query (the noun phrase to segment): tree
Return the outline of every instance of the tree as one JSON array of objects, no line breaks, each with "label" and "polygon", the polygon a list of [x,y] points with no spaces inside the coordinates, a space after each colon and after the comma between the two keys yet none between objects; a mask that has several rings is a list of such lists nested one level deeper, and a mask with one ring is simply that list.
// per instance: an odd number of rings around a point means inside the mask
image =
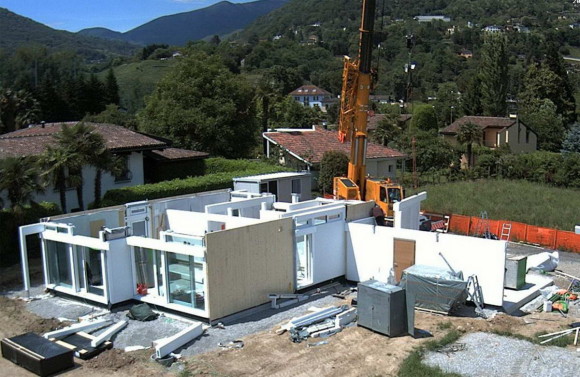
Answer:
[{"label": "tree", "polygon": [[71,166],[74,170],[78,161],[77,155],[57,146],[51,146],[49,145],[41,157],[39,161],[40,166],[43,171],[40,177],[44,179],[45,184],[49,185],[55,188],[59,191],[60,203],[63,213],[67,213],[67,202],[66,197],[67,179],[66,175],[67,171]]},{"label": "tree", "polygon": [[459,105],[459,91],[456,84],[453,82],[448,82],[439,85],[438,90],[436,95],[437,99],[434,103],[434,108],[439,125],[440,128],[452,123],[452,121],[459,118],[461,114],[461,109]]},{"label": "tree", "polygon": [[481,80],[479,75],[473,75],[471,79],[468,83],[464,94],[462,98],[462,109],[465,115],[473,115],[471,116],[481,115],[483,111],[481,100]]},{"label": "tree", "polygon": [[432,105],[417,105],[414,109],[412,118],[411,119],[411,126],[417,129],[425,131],[434,130],[438,130],[438,124],[436,115],[435,110]]},{"label": "tree", "polygon": [[388,105],[390,107],[386,107],[387,111],[385,111],[383,119],[379,121],[377,125],[375,130],[370,134],[370,138],[374,141],[382,145],[387,146],[389,142],[393,142],[401,134],[402,130],[399,123],[399,119],[400,117],[398,109],[393,106]]},{"label": "tree", "polygon": [[557,109],[554,103],[550,99],[535,99],[529,100],[522,104],[521,117],[525,124],[529,125],[536,133],[538,137],[538,149],[555,152],[558,152],[561,148],[565,133],[565,129],[563,125],[562,116],[557,113]]},{"label": "tree", "polygon": [[16,212],[22,210],[22,207],[32,201],[34,192],[35,193],[44,191],[39,182],[39,176],[37,167],[31,159],[27,158],[8,158],[1,161],[0,170],[0,192],[6,189],[8,201],[10,201],[12,210]]},{"label": "tree", "polygon": [[546,53],[546,59],[545,64],[552,72],[558,76],[559,80],[559,88],[558,97],[550,98],[554,103],[558,109],[558,113],[562,115],[565,126],[572,124],[576,119],[576,104],[574,94],[574,90],[562,57],[558,49],[558,43],[551,41],[547,42]]},{"label": "tree", "polygon": [[34,99],[30,93],[24,90],[15,91],[9,88],[5,89],[0,89],[0,133],[12,132],[37,121],[37,117],[39,112],[39,107],[38,102]]},{"label": "tree", "polygon": [[71,127],[63,125],[61,132],[55,135],[59,147],[71,156],[75,156],[77,160],[73,163],[67,166],[69,175],[68,182],[70,186],[75,187],[77,194],[78,206],[80,210],[85,210],[83,194],[84,179],[82,170],[84,165],[96,165],[95,160],[100,166],[102,158],[101,156],[106,149],[105,142],[102,136],[96,132],[95,128],[87,125],[82,122]]},{"label": "tree", "polygon": [[570,129],[567,134],[566,137],[562,143],[562,148],[561,153],[580,153],[580,123],[575,123]]},{"label": "tree", "polygon": [[316,121],[317,115],[315,111],[308,106],[305,106],[296,101],[293,97],[286,96],[271,106],[270,111],[270,123],[275,128],[310,128]]},{"label": "tree", "polygon": [[120,102],[119,88],[114,72],[111,67],[108,72],[105,80],[104,89],[104,103],[107,105],[113,104],[118,106]]},{"label": "tree", "polygon": [[461,144],[466,146],[466,150],[468,162],[468,167],[472,167],[474,163],[473,158],[472,148],[473,144],[480,144],[482,139],[482,129],[474,123],[469,122],[461,125],[458,131],[457,136],[457,141]]},{"label": "tree", "polygon": [[505,116],[507,109],[506,103],[508,83],[508,65],[507,42],[506,37],[500,33],[498,34],[490,34],[486,36],[481,53],[480,77],[481,83],[481,98],[483,114],[487,116]]},{"label": "tree", "polygon": [[342,152],[336,151],[328,151],[324,153],[320,163],[319,182],[319,187],[322,193],[331,193],[333,190],[333,177],[346,176],[348,169],[349,157]]},{"label": "tree", "polygon": [[83,118],[83,122],[105,123],[117,125],[133,130],[136,130],[138,125],[135,116],[121,109],[116,104],[110,104],[106,106],[105,110],[98,114],[93,115],[89,114]]},{"label": "tree", "polygon": [[245,79],[230,72],[218,56],[209,56],[203,53],[193,53],[180,60],[174,69],[161,80],[155,91],[146,101],[146,107],[138,116],[140,127],[143,131],[172,139],[178,146],[203,151],[230,158],[246,157],[258,141],[258,126],[255,118],[254,99],[254,91]]}]

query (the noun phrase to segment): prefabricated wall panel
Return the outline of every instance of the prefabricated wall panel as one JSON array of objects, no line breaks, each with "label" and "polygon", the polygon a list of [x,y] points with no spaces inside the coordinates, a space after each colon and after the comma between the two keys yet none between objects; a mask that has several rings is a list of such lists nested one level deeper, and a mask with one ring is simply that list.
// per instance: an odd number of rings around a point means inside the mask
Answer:
[{"label": "prefabricated wall panel", "polygon": [[105,252],[106,256],[107,281],[108,285],[109,302],[113,304],[125,301],[133,298],[136,285],[134,284],[132,270],[133,269],[131,256],[132,248],[126,244],[125,239],[113,240],[109,242],[109,251]]},{"label": "prefabricated wall panel", "polygon": [[448,268],[444,260],[438,253],[442,253],[454,270],[463,272],[465,278],[473,274],[477,275],[483,294],[484,303],[490,305],[501,306],[503,302],[503,292],[506,246],[506,241],[493,240],[448,234],[436,233],[376,226],[360,223],[348,223],[347,250],[347,279],[355,281],[363,281],[373,278],[380,281],[387,281],[390,269],[393,268],[393,251],[394,239],[414,240],[416,244],[415,255],[415,263],[425,265]]},{"label": "prefabricated wall panel", "polygon": [[346,207],[346,219],[348,222],[357,220],[367,218],[371,215],[372,208],[374,207],[375,203],[373,200],[368,202],[364,202],[353,204],[348,204]]},{"label": "prefabricated wall panel", "polygon": [[108,228],[115,228],[124,225],[124,208],[120,207],[116,207],[110,209],[94,211],[89,211],[77,214],[62,215],[51,219],[51,222],[69,224],[74,226],[74,234],[92,237],[98,237],[98,233],[100,226],[104,226]]},{"label": "prefabricated wall panel", "polygon": [[324,224],[315,225],[316,232],[312,233],[312,246],[313,258],[312,267],[313,273],[312,280],[312,284],[316,284],[345,275],[346,263],[345,253],[346,247],[346,240],[343,221],[331,221]]},{"label": "prefabricated wall panel", "polygon": [[294,289],[294,251],[293,222],[291,218],[286,218],[207,234],[206,238],[207,286],[210,321],[268,302],[268,294],[275,293],[292,293]]}]

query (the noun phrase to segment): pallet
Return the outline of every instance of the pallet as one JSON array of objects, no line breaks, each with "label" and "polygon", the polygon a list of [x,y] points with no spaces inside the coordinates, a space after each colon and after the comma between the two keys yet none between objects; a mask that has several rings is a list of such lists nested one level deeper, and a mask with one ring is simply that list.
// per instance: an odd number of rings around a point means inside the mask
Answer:
[{"label": "pallet", "polygon": [[66,337],[60,340],[54,339],[49,339],[59,345],[74,351],[74,356],[83,360],[89,359],[99,354],[104,351],[113,347],[113,343],[109,341],[106,341],[96,347],[92,347],[91,343],[96,337],[84,332],[77,332]]}]

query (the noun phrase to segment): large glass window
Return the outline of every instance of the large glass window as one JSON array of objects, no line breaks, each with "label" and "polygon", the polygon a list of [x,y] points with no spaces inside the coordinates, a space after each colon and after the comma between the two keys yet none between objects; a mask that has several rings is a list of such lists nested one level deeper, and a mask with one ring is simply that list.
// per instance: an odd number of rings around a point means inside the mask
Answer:
[{"label": "large glass window", "polygon": [[87,286],[87,291],[94,294],[98,295],[103,296],[104,292],[104,282],[102,266],[102,252],[99,250],[88,248],[84,248],[85,266],[85,271]]},{"label": "large glass window", "polygon": [[167,270],[169,289],[169,300],[170,302],[201,310],[205,310],[205,284],[204,259],[181,254],[166,252],[167,264]]},{"label": "large glass window", "polygon": [[60,242],[46,240],[46,249],[49,274],[49,283],[68,287],[72,287],[72,280],[71,263],[68,245]]},{"label": "large glass window", "polygon": [[296,260],[296,275],[298,288],[305,286],[312,283],[312,260],[311,239],[311,235],[310,234],[306,235],[296,236],[296,247],[297,251]]},{"label": "large glass window", "polygon": [[137,291],[139,294],[152,293],[160,296],[164,296],[162,272],[162,266],[161,251],[144,248],[135,247],[135,267],[137,282]]}]

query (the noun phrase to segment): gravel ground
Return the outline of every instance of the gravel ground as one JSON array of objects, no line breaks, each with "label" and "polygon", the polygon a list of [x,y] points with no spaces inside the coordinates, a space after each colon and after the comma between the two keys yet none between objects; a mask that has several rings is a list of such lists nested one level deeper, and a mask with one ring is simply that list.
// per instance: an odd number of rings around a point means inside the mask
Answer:
[{"label": "gravel ground", "polygon": [[481,332],[466,335],[459,339],[457,343],[465,343],[465,350],[450,353],[430,352],[425,355],[424,361],[427,365],[436,366],[447,372],[454,372],[464,376],[477,377],[509,376],[532,377],[542,376],[547,377],[574,377],[579,375],[580,367],[580,353],[557,347],[548,347],[536,345],[526,341]]}]

